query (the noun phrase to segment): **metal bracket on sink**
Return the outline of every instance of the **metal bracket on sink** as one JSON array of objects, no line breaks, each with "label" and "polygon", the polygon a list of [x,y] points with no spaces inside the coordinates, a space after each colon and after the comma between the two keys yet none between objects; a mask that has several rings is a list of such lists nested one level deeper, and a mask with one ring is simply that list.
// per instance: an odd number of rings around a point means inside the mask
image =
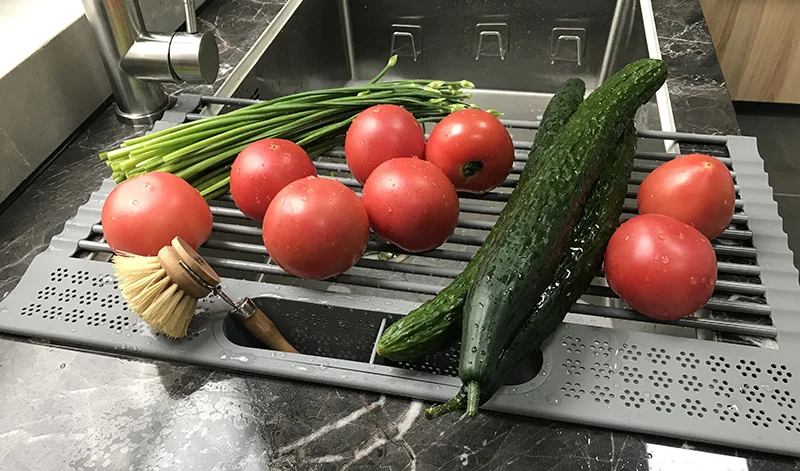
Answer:
[{"label": "metal bracket on sink", "polygon": [[396,54],[400,57],[411,57],[415,63],[421,54],[423,45],[422,38],[422,27],[418,25],[402,24],[392,24],[391,31],[390,56]]},{"label": "metal bracket on sink", "polygon": [[[492,57],[499,57],[503,61],[509,49],[509,29],[507,23],[478,23],[476,27],[478,31],[478,38],[477,51],[475,60],[479,60],[481,56]],[[496,38],[497,53],[489,53],[484,51],[484,38]],[[494,41],[489,40],[485,43],[493,43]]]},{"label": "metal bracket on sink", "polygon": [[[550,61],[551,64],[555,64],[556,60],[577,62],[578,65],[582,65],[582,58],[585,52],[586,38],[586,29],[581,27],[556,27],[551,30]],[[576,47],[576,54],[575,58],[570,57],[568,58],[558,56],[561,49],[561,43],[567,41],[571,41],[575,43]]]}]

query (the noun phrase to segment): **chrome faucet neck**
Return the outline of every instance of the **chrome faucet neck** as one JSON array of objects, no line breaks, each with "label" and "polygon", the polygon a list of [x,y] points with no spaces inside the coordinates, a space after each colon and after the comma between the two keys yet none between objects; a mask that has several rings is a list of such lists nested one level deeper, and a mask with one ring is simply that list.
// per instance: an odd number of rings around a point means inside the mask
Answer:
[{"label": "chrome faucet neck", "polygon": [[196,33],[196,18],[194,10],[195,0],[184,0],[188,32],[169,34],[150,33],[146,30],[138,0],[83,0],[86,15],[94,31],[103,62],[110,81],[116,102],[116,113],[119,120],[129,124],[150,124],[159,119],[169,105],[169,99],[159,82],[213,83],[217,76],[219,61],[216,40],[212,33]]}]

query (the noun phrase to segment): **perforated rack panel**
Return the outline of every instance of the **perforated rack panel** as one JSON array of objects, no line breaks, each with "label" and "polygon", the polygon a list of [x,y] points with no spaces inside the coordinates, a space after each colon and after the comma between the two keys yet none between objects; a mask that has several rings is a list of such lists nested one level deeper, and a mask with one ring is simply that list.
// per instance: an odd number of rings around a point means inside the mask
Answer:
[{"label": "perforated rack panel", "polygon": [[[536,376],[504,389],[486,406],[494,410],[800,456],[800,411],[798,313],[798,278],[754,138],[687,135],[646,132],[643,137],[680,140],[706,147],[732,168],[740,198],[734,224],[714,245],[719,258],[720,284],[707,308],[690,318],[656,327],[613,296],[601,276],[543,348],[543,366]],[[302,354],[284,354],[260,348],[257,342],[228,315],[223,303],[202,299],[187,338],[176,342],[154,333],[127,309],[116,285],[99,221],[102,203],[114,184],[107,180],[32,264],[15,290],[0,305],[0,331],[96,350],[221,368],[440,401],[450,398],[458,390],[457,346],[417,363],[393,363],[374,354],[374,344],[383,329],[436,291],[458,273],[485,236],[514,182],[482,198],[464,195],[459,229],[444,248],[408,258],[365,257],[355,268],[331,282],[305,282],[288,276],[270,261],[258,238],[261,229],[244,218],[226,198],[212,203],[216,230],[201,251],[225,277],[224,287],[233,297],[253,296]],[[316,162],[321,173],[357,186],[341,164],[341,154],[334,152]],[[640,151],[629,197],[644,174],[672,155]],[[398,251],[378,241],[372,241],[372,250]],[[530,143],[517,142],[521,162]],[[506,123],[525,130],[533,127],[524,123]],[[628,203],[626,218],[636,212]]]}]

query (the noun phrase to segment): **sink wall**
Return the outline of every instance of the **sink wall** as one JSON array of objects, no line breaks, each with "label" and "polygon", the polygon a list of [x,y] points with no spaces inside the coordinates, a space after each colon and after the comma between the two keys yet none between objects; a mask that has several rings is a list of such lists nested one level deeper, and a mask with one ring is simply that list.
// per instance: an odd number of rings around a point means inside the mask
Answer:
[{"label": "sink wall", "polygon": [[[368,81],[383,68],[391,54],[398,54],[398,61],[384,79],[423,78],[450,80],[470,79],[476,86],[471,100],[482,108],[502,110],[506,119],[535,121],[539,119],[552,95],[567,77],[583,77],[589,91],[629,62],[651,55],[648,46],[648,24],[643,13],[647,0],[599,0],[592,2],[564,0],[554,5],[522,0],[504,0],[493,2],[447,0],[432,2],[421,0],[290,0],[227,82],[218,90],[218,95],[264,99],[312,89],[339,87]],[[639,114],[636,125],[641,129],[670,129],[672,125],[668,102],[654,99]]]}]

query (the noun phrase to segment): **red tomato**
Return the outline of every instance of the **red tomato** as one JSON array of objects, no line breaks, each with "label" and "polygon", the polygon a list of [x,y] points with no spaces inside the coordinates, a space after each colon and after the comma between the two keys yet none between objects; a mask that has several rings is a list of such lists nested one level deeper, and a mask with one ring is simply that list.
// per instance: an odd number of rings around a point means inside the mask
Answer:
[{"label": "red tomato", "polygon": [[674,320],[691,314],[702,307],[712,295],[717,277],[717,269],[715,252],[707,238],[694,228],[667,216],[655,214],[637,216],[622,224],[612,236],[606,249],[604,261],[605,276],[611,289],[637,311],[654,318],[665,320]]},{"label": "red tomato", "polygon": [[373,171],[363,188],[362,198],[368,214],[370,223],[375,233],[406,251],[415,252],[430,250],[443,244],[455,229],[459,214],[459,203],[457,194],[452,184],[439,168],[428,162],[412,158],[399,158],[385,162]]},{"label": "red tomato", "polygon": [[400,106],[394,105],[377,105],[369,108],[360,113],[351,124],[346,135],[345,144],[345,151],[346,161],[352,174],[359,182],[364,183],[375,168],[387,160],[399,157],[414,157],[423,158],[425,149],[425,136],[422,128],[411,113]]},{"label": "red tomato", "polygon": [[342,184],[334,180],[315,177],[308,177],[291,183],[279,192],[267,209],[263,223],[263,240],[269,254],[284,270],[299,277],[311,279],[323,279],[337,275],[349,269],[364,253],[370,234],[368,217],[363,204],[354,192]]},{"label": "red tomato", "polygon": [[700,154],[692,154],[676,158],[661,165],[645,178],[640,187],[637,199],[640,214],[654,213],[667,215],[694,227],[710,239],[717,237],[728,227],[734,213],[735,199],[734,184],[727,167],[715,158]]},{"label": "red tomato", "polygon": [[308,176],[317,176],[316,170],[311,159],[301,147],[291,141],[280,139],[264,139],[249,144],[238,155],[231,168],[230,191],[237,206],[247,217],[262,222],[268,206],[277,193],[292,181]]},{"label": "red tomato", "polygon": [[494,188],[504,181],[510,172],[514,161],[514,148],[512,138],[499,120],[491,114],[480,110],[470,109],[455,112],[437,123],[430,135],[426,149],[426,159],[441,168],[458,190],[476,193],[484,193]]},{"label": "red tomato", "polygon": [[113,251],[148,256],[156,255],[161,248],[170,244],[174,237],[179,236],[196,249],[208,238],[212,230],[213,219],[209,206],[197,190],[184,180],[172,174],[161,172],[151,172],[124,181],[111,191],[103,205],[101,219],[105,237]]}]

